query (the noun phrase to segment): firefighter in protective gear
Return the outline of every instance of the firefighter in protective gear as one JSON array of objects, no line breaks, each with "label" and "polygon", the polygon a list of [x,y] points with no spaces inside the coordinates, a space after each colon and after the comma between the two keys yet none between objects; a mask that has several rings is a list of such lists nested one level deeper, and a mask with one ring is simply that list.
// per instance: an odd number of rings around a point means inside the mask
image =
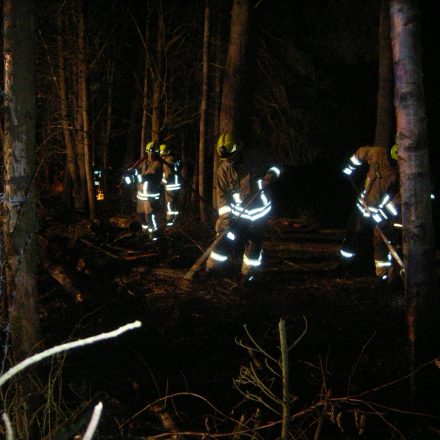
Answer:
[{"label": "firefighter in protective gear", "polygon": [[255,165],[243,153],[241,143],[235,139],[233,133],[224,133],[219,138],[217,144],[217,153],[222,161],[217,171],[216,194],[216,199],[219,216],[216,223],[216,234],[226,233],[212,251],[207,261],[206,266],[208,272],[225,267],[236,244],[240,242],[245,244],[241,265],[241,279],[243,283],[247,283],[261,267],[263,259],[263,234],[268,215],[271,210],[271,201],[269,187],[271,183],[279,177],[281,171],[275,166],[263,173],[259,173]]},{"label": "firefighter in protective gear", "polygon": [[179,214],[178,205],[179,194],[181,186],[180,179],[180,162],[172,152],[167,144],[160,144],[160,157],[163,169],[163,173],[162,182],[165,188],[166,222],[166,226],[169,227],[173,226]]},{"label": "firefighter in protective gear", "polygon": [[[376,146],[362,146],[351,156],[347,165],[343,170],[344,175],[350,176],[365,164],[369,165],[362,190],[356,202],[356,209],[350,218],[346,236],[340,251],[342,258],[347,262],[354,262],[365,247],[363,242],[372,226],[378,226],[395,248],[398,242],[400,223],[400,192],[398,171],[394,157],[397,159],[397,153],[395,145],[389,152],[386,147]],[[377,228],[374,228],[373,242],[374,252],[375,274],[381,279],[391,281],[393,273],[393,267],[392,256]]]},{"label": "firefighter in protective gear", "polygon": [[141,218],[141,222],[142,230],[149,235],[152,240],[156,240],[158,230],[157,213],[159,206],[162,176],[163,172],[159,153],[159,142],[152,141],[146,144],[146,153],[148,157],[146,164],[145,172],[137,174],[138,183],[137,200],[137,211]]}]

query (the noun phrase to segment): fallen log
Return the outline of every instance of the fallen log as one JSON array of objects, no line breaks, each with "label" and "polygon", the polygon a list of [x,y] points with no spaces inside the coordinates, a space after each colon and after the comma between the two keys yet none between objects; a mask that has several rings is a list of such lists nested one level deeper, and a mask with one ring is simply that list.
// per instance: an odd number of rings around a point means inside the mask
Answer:
[{"label": "fallen log", "polygon": [[67,292],[73,296],[74,300],[78,303],[83,302],[86,296],[85,292],[79,287],[79,282],[73,270],[71,270],[60,264],[52,261],[47,251],[48,247],[48,243],[46,239],[40,238],[39,243],[39,256],[41,264],[51,277],[55,279]]}]

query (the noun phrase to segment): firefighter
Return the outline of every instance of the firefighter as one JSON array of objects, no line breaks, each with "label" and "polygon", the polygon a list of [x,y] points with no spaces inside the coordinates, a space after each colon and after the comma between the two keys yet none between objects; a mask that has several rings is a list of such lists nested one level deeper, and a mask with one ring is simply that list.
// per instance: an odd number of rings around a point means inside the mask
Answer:
[{"label": "firefighter", "polygon": [[136,173],[138,185],[137,198],[137,211],[141,218],[141,222],[142,230],[147,233],[152,240],[157,240],[158,230],[157,213],[159,206],[162,176],[163,175],[162,164],[160,160],[159,143],[155,141],[149,141],[146,146],[146,152],[148,156],[144,173]]},{"label": "firefighter", "polygon": [[160,157],[163,169],[163,173],[162,182],[165,188],[164,197],[165,197],[166,213],[166,226],[169,227],[173,226],[179,214],[178,205],[179,194],[181,186],[180,179],[180,162],[172,152],[167,144],[160,144]]},{"label": "firefighter", "polygon": [[365,248],[365,241],[373,226],[373,240],[375,275],[382,280],[392,281],[393,275],[393,257],[380,232],[381,231],[394,249],[398,246],[398,230],[401,226],[400,221],[400,193],[398,169],[396,165],[397,161],[397,144],[390,149],[380,146],[362,146],[351,156],[348,163],[342,172],[351,179],[364,164],[368,166],[363,186],[356,202],[355,210],[350,218],[346,236],[340,250],[342,260],[353,267],[359,260]]},{"label": "firefighter", "polygon": [[211,252],[206,264],[207,273],[223,268],[228,268],[227,263],[237,242],[242,242],[245,246],[241,264],[241,284],[245,285],[253,279],[254,275],[261,267],[263,259],[263,234],[266,221],[271,208],[271,201],[269,191],[269,185],[280,176],[280,171],[276,166],[272,167],[264,173],[258,174],[255,169],[255,165],[247,160],[243,153],[242,144],[235,138],[233,133],[223,133],[218,139],[216,150],[221,162],[217,172],[216,193],[216,199],[219,217],[216,222],[216,234],[225,234]]}]

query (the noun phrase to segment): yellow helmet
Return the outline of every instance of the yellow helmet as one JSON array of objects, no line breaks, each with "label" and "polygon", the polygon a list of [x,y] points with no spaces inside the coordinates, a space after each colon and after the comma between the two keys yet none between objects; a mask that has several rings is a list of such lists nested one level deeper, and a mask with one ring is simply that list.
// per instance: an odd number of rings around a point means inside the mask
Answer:
[{"label": "yellow helmet", "polygon": [[156,141],[151,141],[146,144],[145,151],[148,153],[152,152],[153,153],[159,153],[159,143]]},{"label": "yellow helmet", "polygon": [[396,144],[394,144],[391,148],[390,154],[392,159],[393,159],[397,161],[398,159],[398,145]]},{"label": "yellow helmet", "polygon": [[228,132],[220,135],[217,142],[217,153],[221,159],[229,159],[235,156],[242,148],[242,144],[235,140],[233,133]]},{"label": "yellow helmet", "polygon": [[169,155],[171,151],[167,144],[160,144],[160,148],[159,146],[160,151],[160,155],[162,156]]}]

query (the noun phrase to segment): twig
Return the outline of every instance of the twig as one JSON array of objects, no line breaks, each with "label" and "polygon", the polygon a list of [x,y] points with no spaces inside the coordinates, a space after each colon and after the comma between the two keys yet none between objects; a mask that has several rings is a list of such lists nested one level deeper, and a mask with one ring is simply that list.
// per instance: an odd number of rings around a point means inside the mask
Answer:
[{"label": "twig", "polygon": [[289,433],[290,400],[289,395],[289,374],[288,351],[287,338],[286,333],[285,320],[280,319],[279,326],[280,348],[281,354],[282,388],[282,419],[281,440],[287,440]]},{"label": "twig", "polygon": [[97,428],[102,412],[103,406],[102,402],[99,402],[94,408],[94,409],[91,420],[83,437],[83,440],[91,440]]},{"label": "twig", "polygon": [[14,438],[12,426],[9,418],[7,414],[3,412],[2,417],[5,426],[6,434],[6,440],[14,440]]}]

